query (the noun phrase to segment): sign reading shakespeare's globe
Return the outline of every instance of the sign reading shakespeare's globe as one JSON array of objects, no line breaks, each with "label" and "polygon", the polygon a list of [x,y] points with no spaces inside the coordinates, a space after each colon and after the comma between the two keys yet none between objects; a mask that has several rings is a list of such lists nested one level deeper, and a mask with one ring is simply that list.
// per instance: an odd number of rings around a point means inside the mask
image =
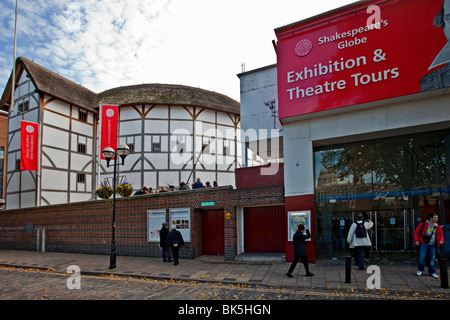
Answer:
[{"label": "sign reading shakespeare's globe", "polygon": [[276,30],[277,42],[278,115],[281,120],[287,118],[388,99],[450,87],[450,36],[448,19],[450,15],[450,0],[417,0],[373,1],[358,1],[348,6]]}]

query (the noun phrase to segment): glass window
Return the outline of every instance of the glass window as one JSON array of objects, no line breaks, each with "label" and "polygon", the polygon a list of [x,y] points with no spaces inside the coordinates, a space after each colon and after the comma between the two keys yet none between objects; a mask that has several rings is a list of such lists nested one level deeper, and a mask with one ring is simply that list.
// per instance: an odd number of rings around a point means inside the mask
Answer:
[{"label": "glass window", "polygon": [[161,144],[159,143],[153,143],[152,146],[152,152],[161,152]]},{"label": "glass window", "polygon": [[86,174],[82,173],[77,173],[77,182],[82,183],[86,182]]},{"label": "glass window", "polygon": [[81,153],[86,154],[86,145],[84,144],[79,143],[77,149],[78,152]]},{"label": "glass window", "polygon": [[79,110],[78,117],[79,120],[83,122],[87,122],[87,112],[86,112]]},{"label": "glass window", "polygon": [[331,253],[345,247],[345,238],[349,228],[357,213],[362,212],[373,218],[374,224],[372,248],[376,250],[413,250],[412,233],[419,221],[432,211],[439,214],[440,224],[450,223],[450,160],[450,131],[447,130],[349,143],[318,148],[314,150],[315,190],[315,212],[317,239],[316,243],[318,251]]},{"label": "glass window", "polygon": [[444,191],[448,191],[450,176],[447,175],[449,165],[446,161],[450,154],[450,132],[428,133],[338,145],[322,148],[315,151],[315,184],[317,200],[327,200],[331,199],[344,200],[370,198],[382,196],[415,195]]}]

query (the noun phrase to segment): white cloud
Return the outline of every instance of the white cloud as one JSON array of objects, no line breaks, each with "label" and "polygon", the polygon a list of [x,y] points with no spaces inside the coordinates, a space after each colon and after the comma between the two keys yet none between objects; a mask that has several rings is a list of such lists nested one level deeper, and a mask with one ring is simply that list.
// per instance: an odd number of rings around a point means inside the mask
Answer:
[{"label": "white cloud", "polygon": [[[347,0],[318,0],[312,3],[296,0],[230,0],[224,1],[192,0],[79,0],[75,2],[64,0],[41,0],[38,7],[35,0],[19,0],[19,40],[18,53],[60,74],[97,92],[119,86],[154,82],[181,84],[200,87],[229,95],[239,101],[239,80],[235,75],[241,71],[241,62],[245,62],[248,70],[275,63],[276,57],[271,41],[276,38],[273,29],[351,2]],[[11,70],[12,51],[12,40],[14,0],[6,0],[0,4],[0,44],[5,47],[0,63],[1,69]],[[2,83],[6,83],[5,76],[0,74]],[[3,58],[11,53],[11,58]]]}]

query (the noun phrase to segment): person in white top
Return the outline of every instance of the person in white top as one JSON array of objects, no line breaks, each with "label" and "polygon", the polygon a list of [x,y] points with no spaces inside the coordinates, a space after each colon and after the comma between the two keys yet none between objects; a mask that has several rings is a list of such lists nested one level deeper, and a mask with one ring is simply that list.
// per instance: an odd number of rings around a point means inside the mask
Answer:
[{"label": "person in white top", "polygon": [[371,241],[368,234],[367,230],[373,227],[373,222],[369,220],[364,221],[364,217],[362,213],[359,213],[356,222],[354,222],[350,228],[347,238],[347,242],[349,243],[350,247],[355,250],[355,256],[360,270],[364,270],[364,254],[366,247],[371,246]]}]

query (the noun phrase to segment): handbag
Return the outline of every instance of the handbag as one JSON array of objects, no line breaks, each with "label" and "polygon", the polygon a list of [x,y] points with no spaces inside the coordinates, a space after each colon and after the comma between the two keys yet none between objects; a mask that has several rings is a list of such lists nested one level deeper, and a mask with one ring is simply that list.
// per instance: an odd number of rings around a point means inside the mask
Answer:
[{"label": "handbag", "polygon": [[424,243],[429,243],[434,232],[435,232],[435,228],[434,226],[431,232],[431,235],[426,234],[422,236],[422,241],[423,239]]}]

